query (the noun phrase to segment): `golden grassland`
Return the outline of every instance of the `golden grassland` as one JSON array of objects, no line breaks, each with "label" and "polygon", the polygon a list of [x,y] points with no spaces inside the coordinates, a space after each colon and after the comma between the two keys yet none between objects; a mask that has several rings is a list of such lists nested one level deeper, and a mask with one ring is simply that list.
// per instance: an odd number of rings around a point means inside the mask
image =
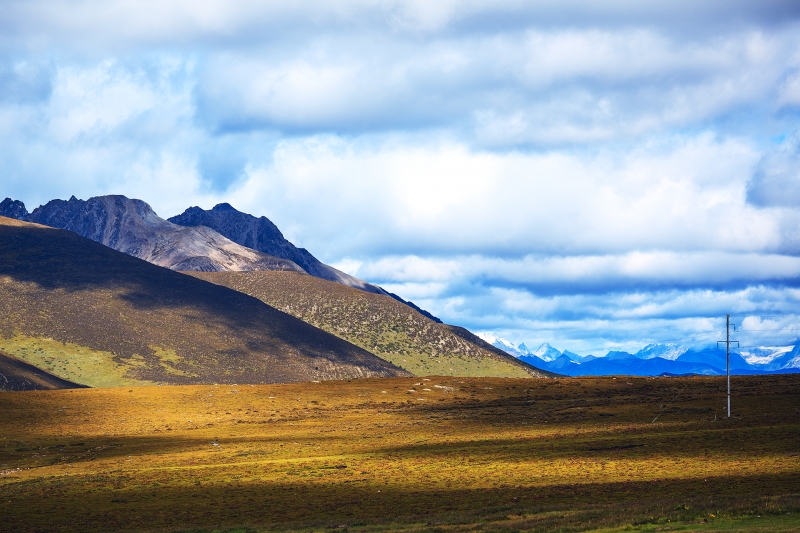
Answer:
[{"label": "golden grassland", "polygon": [[587,530],[800,531],[800,376],[734,377],[734,419],[724,419],[724,378],[590,378],[549,380],[445,377],[376,379],[278,385],[174,386],[1,393],[0,403],[0,531],[322,531],[334,528],[355,531],[582,531]]}]

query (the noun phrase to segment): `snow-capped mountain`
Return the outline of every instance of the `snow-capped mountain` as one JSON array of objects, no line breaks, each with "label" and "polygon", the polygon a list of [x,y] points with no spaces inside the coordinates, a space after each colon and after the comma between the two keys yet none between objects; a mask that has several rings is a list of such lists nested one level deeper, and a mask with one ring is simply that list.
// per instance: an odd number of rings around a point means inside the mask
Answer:
[{"label": "snow-capped mountain", "polygon": [[[638,375],[647,376],[670,374],[724,375],[726,371],[726,351],[714,345],[694,348],[671,343],[651,343],[634,354],[620,351],[610,351],[604,356],[582,356],[566,350],[562,352],[545,342],[532,352],[523,342],[516,346],[511,342],[490,332],[478,333],[482,339],[496,347],[537,367],[557,373],[573,376],[592,375]],[[750,374],[800,372],[800,342],[794,346],[757,347],[731,352],[731,371],[735,374]]]},{"label": "snow-capped mountain", "polygon": [[658,357],[669,360],[675,360],[683,354],[688,351],[687,347],[682,346],[672,343],[651,343],[646,346],[634,354],[637,357],[641,359],[652,359]]},{"label": "snow-capped mountain", "polygon": [[793,346],[762,346],[742,350],[739,352],[742,356],[749,364],[758,365],[765,365],[771,363],[776,359],[793,350]]},{"label": "snow-capped mountain", "polygon": [[585,362],[587,358],[594,358],[594,356],[588,356],[584,357],[574,353],[567,350],[562,351],[562,356],[567,358],[572,361],[580,363]]},{"label": "snow-capped mountain", "polygon": [[[562,352],[556,349],[547,343],[543,343],[534,351],[530,351],[524,342],[516,346],[510,341],[490,332],[478,332],[477,336],[494,346],[516,357],[534,356],[546,362],[552,362],[562,356]],[[570,359],[577,361],[584,359],[581,356],[565,351],[565,355]]]},{"label": "snow-capped mountain", "polygon": [[562,355],[560,351],[554,348],[547,343],[542,343],[538,349],[526,355],[532,355],[537,357],[547,362],[554,361]]},{"label": "snow-capped mountain", "polygon": [[518,347],[513,345],[513,343],[490,332],[478,332],[476,335],[490,344],[516,357],[524,356],[529,354],[528,350],[524,343],[519,345]]},{"label": "snow-capped mountain", "polygon": [[[490,332],[481,332],[477,334],[480,338],[498,348],[516,357],[527,357],[534,356],[546,362],[552,362],[562,356],[562,352],[553,347],[548,343],[543,343],[534,351],[530,351],[524,342],[516,346],[510,341]],[[564,350],[563,355],[572,361],[580,362],[584,360],[582,356]]]},{"label": "snow-capped mountain", "polygon": [[783,353],[771,360],[765,367],[770,370],[800,369],[800,343],[790,350]]}]

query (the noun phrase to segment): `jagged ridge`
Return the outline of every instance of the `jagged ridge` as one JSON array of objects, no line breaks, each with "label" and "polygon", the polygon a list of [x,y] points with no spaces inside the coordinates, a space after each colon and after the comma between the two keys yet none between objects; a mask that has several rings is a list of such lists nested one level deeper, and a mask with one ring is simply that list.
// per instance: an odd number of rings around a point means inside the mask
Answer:
[{"label": "jagged ridge", "polygon": [[161,219],[146,202],[119,195],[110,195],[91,198],[85,201],[71,197],[68,201],[53,200],[28,214],[23,203],[6,198],[0,205],[0,215],[68,230],[117,250],[160,266],[176,270],[217,271],[260,270],[286,270],[305,272],[302,268],[291,261],[259,252],[235,243],[208,227],[184,227]]}]

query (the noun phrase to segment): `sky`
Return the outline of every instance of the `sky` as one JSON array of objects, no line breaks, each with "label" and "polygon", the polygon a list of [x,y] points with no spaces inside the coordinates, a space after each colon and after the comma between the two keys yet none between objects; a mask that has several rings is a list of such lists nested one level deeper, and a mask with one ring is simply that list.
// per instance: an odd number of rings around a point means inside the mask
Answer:
[{"label": "sky", "polygon": [[165,219],[195,205],[208,209],[220,201],[274,222],[290,240],[326,262],[407,298],[446,321],[536,347],[543,342],[584,355],[616,349],[635,351],[652,341],[704,345],[722,338],[725,314],[733,315],[743,347],[786,345],[800,339],[800,3],[793,1],[521,1],[325,0],[304,2],[79,0],[68,1],[0,1],[0,196],[22,200],[30,210],[50,199],[118,194],[145,200]]}]

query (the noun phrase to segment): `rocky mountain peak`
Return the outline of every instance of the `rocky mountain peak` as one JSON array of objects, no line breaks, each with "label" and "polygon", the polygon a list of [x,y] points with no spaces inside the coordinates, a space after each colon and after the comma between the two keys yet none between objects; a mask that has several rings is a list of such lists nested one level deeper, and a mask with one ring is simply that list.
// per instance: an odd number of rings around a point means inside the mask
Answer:
[{"label": "rocky mountain peak", "polygon": [[21,220],[26,220],[29,214],[23,202],[6,197],[0,204],[0,216]]},{"label": "rocky mountain peak", "polygon": [[441,322],[435,316],[398,296],[323,263],[303,248],[298,248],[284,237],[278,228],[265,216],[258,217],[238,211],[228,203],[219,203],[210,210],[204,210],[198,207],[191,207],[179,215],[168,218],[169,222],[188,227],[205,226],[218,232],[234,242],[272,256],[286,259],[295,263],[304,269],[310,275],[372,293],[387,295],[411,307],[434,321]]}]

